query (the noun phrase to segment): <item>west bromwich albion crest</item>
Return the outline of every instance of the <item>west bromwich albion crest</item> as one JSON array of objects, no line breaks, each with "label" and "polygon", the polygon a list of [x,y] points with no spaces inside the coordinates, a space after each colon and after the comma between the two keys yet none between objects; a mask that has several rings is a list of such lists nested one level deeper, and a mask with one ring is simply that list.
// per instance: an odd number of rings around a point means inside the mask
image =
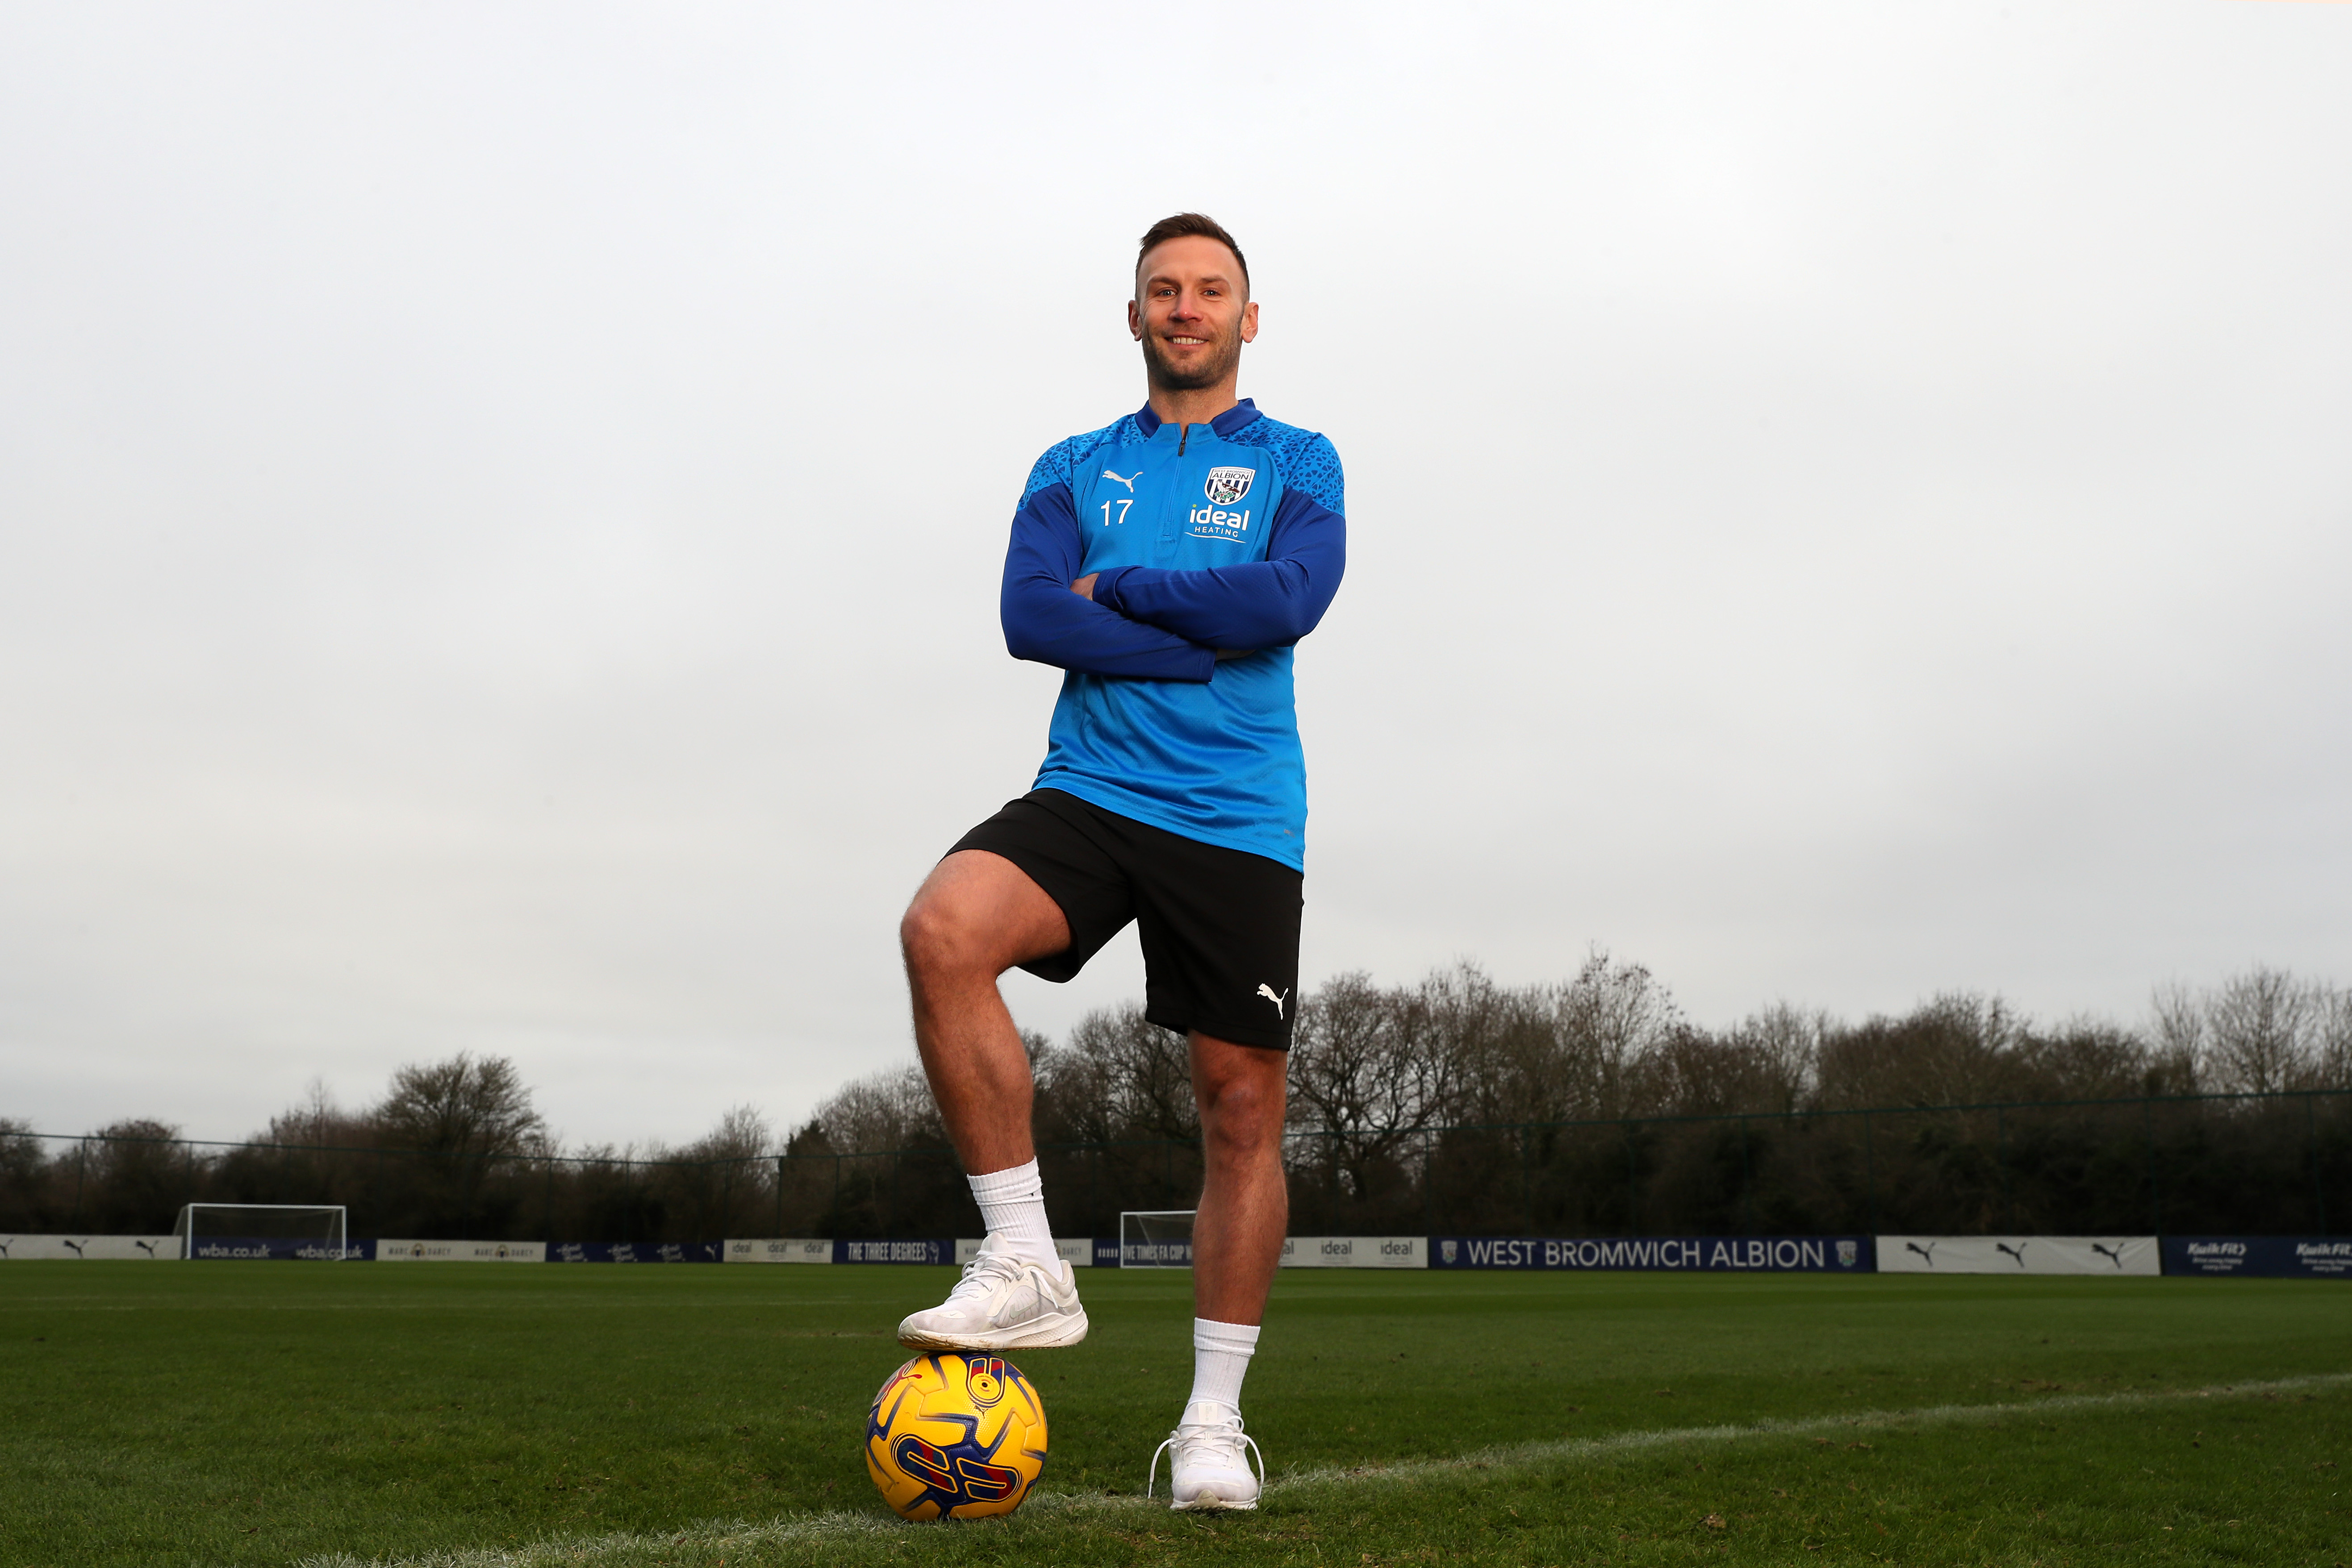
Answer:
[{"label": "west bromwich albion crest", "polygon": [[1255,469],[1237,467],[1219,467],[1209,469],[1204,488],[1207,499],[1214,505],[1229,505],[1243,499],[1250,489],[1255,478]]}]

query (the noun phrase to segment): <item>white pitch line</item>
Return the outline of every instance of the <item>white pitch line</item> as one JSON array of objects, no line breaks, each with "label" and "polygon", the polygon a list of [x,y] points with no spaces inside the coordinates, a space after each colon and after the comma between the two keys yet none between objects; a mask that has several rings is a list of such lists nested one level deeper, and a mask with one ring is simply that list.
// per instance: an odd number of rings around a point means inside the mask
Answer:
[{"label": "white pitch line", "polygon": [[[1566,1439],[1491,1447],[1447,1458],[1294,1471],[1269,1481],[1268,1493],[1393,1483],[1475,1471],[1518,1469],[1685,1445],[1931,1425],[1952,1425],[2067,1411],[2182,1403],[2201,1399],[2245,1399],[2352,1384],[2352,1372],[2180,1389],[2061,1395],[2005,1404],[1956,1405],[1741,1424],[1630,1431],[1591,1439]],[[820,1542],[928,1528],[868,1511],[840,1510],[787,1516],[762,1523],[708,1521],[658,1533],[615,1533],[551,1539],[516,1548],[473,1548],[392,1560],[364,1560],[341,1552],[302,1558],[298,1568],[574,1568],[630,1553],[688,1547],[698,1551]],[[1135,1496],[1037,1492],[1024,1506],[1024,1516],[1163,1510],[1166,1504]]]},{"label": "white pitch line", "polygon": [[1591,1439],[1564,1439],[1498,1447],[1443,1459],[1410,1460],[1353,1468],[1327,1468],[1288,1473],[1273,1487],[1412,1479],[1473,1469],[1528,1468],[1562,1459],[1590,1458],[1691,1443],[1936,1424],[1949,1425],[2051,1412],[2162,1404],[2210,1398],[2242,1398],[2352,1384],[2352,1373],[2322,1374],[2189,1389],[2062,1395],[2004,1404],[1937,1405],[1906,1411],[1875,1411],[1796,1419],[1768,1418],[1752,1423],[1624,1432]]}]

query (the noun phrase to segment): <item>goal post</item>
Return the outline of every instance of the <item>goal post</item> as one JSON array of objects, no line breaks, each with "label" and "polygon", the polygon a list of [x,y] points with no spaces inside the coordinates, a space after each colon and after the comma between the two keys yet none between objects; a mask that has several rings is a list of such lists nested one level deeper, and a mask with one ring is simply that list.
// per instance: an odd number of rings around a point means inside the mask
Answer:
[{"label": "goal post", "polygon": [[1193,1226],[1197,1210],[1178,1211],[1121,1211],[1119,1262],[1122,1268],[1192,1268]]},{"label": "goal post", "polygon": [[345,1260],[352,1255],[348,1242],[346,1205],[317,1205],[189,1203],[184,1205],[173,1228],[182,1260],[277,1258]]}]

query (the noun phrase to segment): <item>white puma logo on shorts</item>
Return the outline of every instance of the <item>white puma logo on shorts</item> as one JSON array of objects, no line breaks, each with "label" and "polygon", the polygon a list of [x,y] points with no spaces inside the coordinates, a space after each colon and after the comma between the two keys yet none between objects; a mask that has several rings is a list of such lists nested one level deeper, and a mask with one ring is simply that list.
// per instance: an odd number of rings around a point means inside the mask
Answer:
[{"label": "white puma logo on shorts", "polygon": [[1256,994],[1268,999],[1276,1005],[1278,1017],[1284,1016],[1284,1006],[1287,993],[1276,994],[1268,984],[1261,984]]}]

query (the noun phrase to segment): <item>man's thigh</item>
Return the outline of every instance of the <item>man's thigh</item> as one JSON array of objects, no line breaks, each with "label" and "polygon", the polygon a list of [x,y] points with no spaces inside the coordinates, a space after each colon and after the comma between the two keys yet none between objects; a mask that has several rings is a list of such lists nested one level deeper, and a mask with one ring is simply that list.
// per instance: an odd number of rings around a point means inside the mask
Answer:
[{"label": "man's thigh", "polygon": [[1050,982],[1062,983],[1073,978],[1094,954],[1135,917],[1129,876],[1113,844],[1106,842],[1098,826],[1084,814],[1053,810],[1039,798],[1049,792],[1035,792],[1013,802],[962,837],[933,876],[960,862],[992,864],[1009,872],[1053,910],[1052,941],[1045,945],[1026,944],[1017,956],[1007,956],[1004,967],[1018,966]]},{"label": "man's thigh", "polygon": [[934,868],[911,903],[907,922],[911,949],[918,940],[936,952],[952,954],[955,961],[988,968],[993,973],[1064,950],[1069,943],[1069,928],[1059,906],[1013,862],[984,850],[953,850]]}]

